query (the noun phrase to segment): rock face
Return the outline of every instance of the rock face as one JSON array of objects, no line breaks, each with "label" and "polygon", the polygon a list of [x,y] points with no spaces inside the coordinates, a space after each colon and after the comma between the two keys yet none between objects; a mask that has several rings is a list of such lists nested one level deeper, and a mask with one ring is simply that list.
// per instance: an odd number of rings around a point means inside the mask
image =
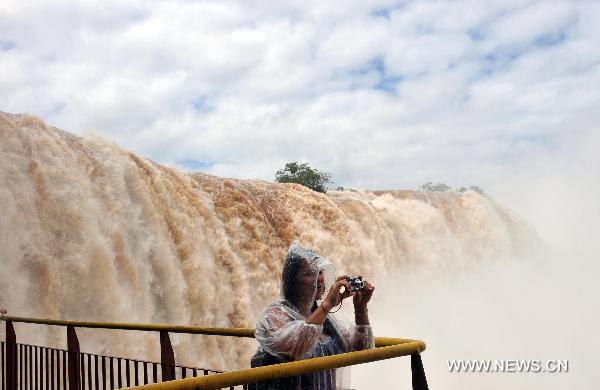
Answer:
[{"label": "rock face", "polygon": [[[377,282],[406,267],[431,267],[451,272],[508,257],[521,256],[537,244],[536,232],[499,204],[474,192],[456,193],[427,193],[411,191],[330,191],[326,196],[298,185],[222,178],[202,173],[189,173],[150,162],[118,147],[115,143],[99,138],[81,138],[48,126],[34,117],[0,113],[0,296],[13,315],[69,319],[243,327],[252,327],[262,308],[278,295],[280,271],[287,246],[296,238],[331,259],[339,271],[368,275]],[[229,369],[246,366],[255,343],[225,338],[181,335],[173,337],[178,362],[195,366]],[[82,350],[154,359],[159,355],[158,336],[97,331],[82,337]],[[26,327],[20,332],[34,342],[64,346],[63,330]]]}]

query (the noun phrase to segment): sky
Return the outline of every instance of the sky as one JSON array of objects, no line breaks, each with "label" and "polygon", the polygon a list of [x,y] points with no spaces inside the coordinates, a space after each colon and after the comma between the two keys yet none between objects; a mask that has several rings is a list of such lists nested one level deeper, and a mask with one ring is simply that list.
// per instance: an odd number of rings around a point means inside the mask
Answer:
[{"label": "sky", "polygon": [[600,1],[469,1],[109,1],[41,1],[3,0],[0,4],[0,110],[11,113],[27,113],[41,117],[47,123],[76,134],[99,134],[142,156],[189,171],[202,171],[225,177],[274,180],[275,172],[291,161],[307,162],[313,167],[333,174],[332,188],[339,186],[372,189],[411,189],[429,181],[446,183],[454,187],[477,185],[493,191],[514,174],[544,172],[543,161],[558,160],[567,164],[579,155],[581,145],[599,132],[600,74]]}]

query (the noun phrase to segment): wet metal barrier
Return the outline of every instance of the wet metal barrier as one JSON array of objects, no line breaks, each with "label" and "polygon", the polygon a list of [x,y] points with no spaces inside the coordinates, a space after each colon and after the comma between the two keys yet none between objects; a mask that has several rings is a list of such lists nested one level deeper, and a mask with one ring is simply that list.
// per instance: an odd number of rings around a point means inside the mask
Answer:
[{"label": "wet metal barrier", "polygon": [[[242,328],[217,328],[185,326],[67,321],[4,316],[0,319],[6,323],[6,341],[0,344],[1,390],[111,390],[125,387],[137,390],[183,390],[233,388],[261,381],[360,364],[409,355],[411,356],[412,385],[415,390],[424,390],[428,388],[420,354],[426,347],[424,342],[418,340],[376,337],[374,349],[346,353],[230,372],[206,369],[177,366],[168,333],[183,333],[254,338],[254,329]],[[161,363],[84,353],[80,352],[75,328],[90,328],[147,331],[156,331],[160,333]],[[63,326],[67,328],[67,350],[63,350],[17,343],[13,322]]]}]

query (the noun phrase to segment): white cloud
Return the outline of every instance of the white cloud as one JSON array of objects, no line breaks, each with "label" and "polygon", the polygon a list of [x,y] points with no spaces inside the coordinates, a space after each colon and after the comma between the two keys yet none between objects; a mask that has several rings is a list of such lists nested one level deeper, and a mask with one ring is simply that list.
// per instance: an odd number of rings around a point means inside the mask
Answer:
[{"label": "white cloud", "polygon": [[565,2],[539,2],[529,4],[523,7],[519,7],[513,10],[509,10],[496,21],[483,29],[485,35],[489,35],[493,44],[500,46],[512,46],[519,49],[527,45],[533,44],[535,40],[545,37],[555,38],[570,27],[576,23],[577,15],[577,11],[574,6]]},{"label": "white cloud", "polygon": [[304,160],[321,169],[332,172],[337,185],[389,188],[415,187],[425,181],[445,181],[455,186],[488,183],[500,173],[522,169],[530,152],[552,154],[563,138],[598,130],[600,38],[598,5],[591,2],[498,1],[422,2],[215,2],[87,2],[47,1],[40,4],[32,2],[4,2],[0,7],[0,109],[9,112],[30,112],[67,131],[102,133],[129,149],[160,162],[189,167],[205,167],[208,172],[227,176],[270,179],[285,161]]}]

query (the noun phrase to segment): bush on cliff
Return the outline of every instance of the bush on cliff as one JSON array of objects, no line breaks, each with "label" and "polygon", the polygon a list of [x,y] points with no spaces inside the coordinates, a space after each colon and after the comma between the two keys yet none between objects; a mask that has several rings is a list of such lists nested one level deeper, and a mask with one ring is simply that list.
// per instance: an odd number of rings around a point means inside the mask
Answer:
[{"label": "bush on cliff", "polygon": [[327,191],[326,184],[331,183],[331,174],[312,168],[306,163],[290,162],[292,163],[287,163],[283,169],[276,172],[276,181],[280,183],[295,183],[300,184],[313,190],[319,192],[324,193]]}]

